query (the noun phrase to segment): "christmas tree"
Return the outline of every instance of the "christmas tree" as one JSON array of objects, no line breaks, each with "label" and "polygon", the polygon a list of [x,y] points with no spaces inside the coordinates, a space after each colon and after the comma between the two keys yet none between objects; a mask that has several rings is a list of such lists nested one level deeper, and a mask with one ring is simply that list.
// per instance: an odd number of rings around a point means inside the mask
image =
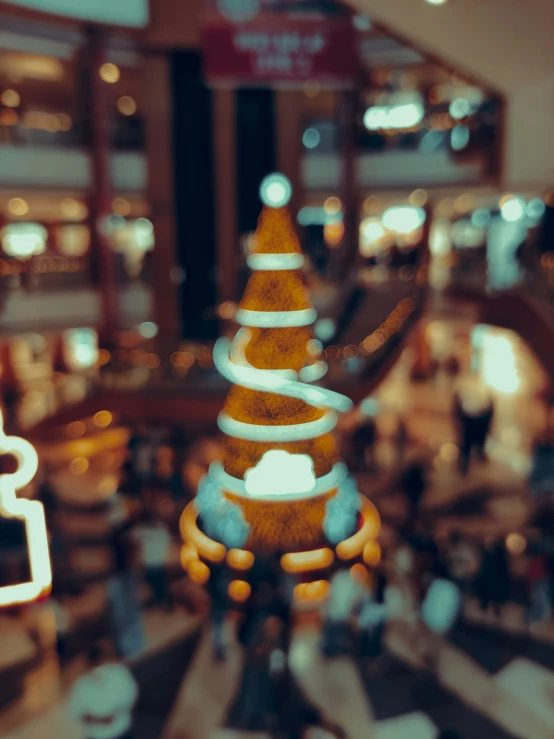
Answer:
[{"label": "christmas tree", "polygon": [[[363,502],[339,455],[333,433],[338,413],[351,407],[350,399],[314,384],[324,376],[327,366],[320,359],[322,348],[311,327],[317,317],[301,275],[304,258],[288,212],[285,208],[265,208],[260,218],[248,264],[253,270],[235,318],[241,326],[232,342],[220,338],[214,349],[215,366],[233,384],[217,423],[223,433],[223,462],[213,464],[199,487],[194,513],[189,509],[183,516],[183,534],[189,543],[186,556],[194,558],[193,546],[210,561],[222,560],[227,549],[245,549],[251,552],[304,552],[325,549],[335,559],[328,545],[339,546],[346,541],[356,544],[345,549],[343,560],[362,553],[366,544],[373,542],[379,527],[378,515],[371,504]],[[199,529],[194,522],[199,511]]]}]

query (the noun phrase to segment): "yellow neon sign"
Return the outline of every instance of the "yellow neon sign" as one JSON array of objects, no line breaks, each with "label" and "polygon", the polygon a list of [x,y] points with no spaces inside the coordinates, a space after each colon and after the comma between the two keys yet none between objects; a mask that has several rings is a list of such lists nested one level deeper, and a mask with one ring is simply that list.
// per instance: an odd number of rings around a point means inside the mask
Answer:
[{"label": "yellow neon sign", "polygon": [[52,578],[47,532],[43,506],[40,502],[17,498],[16,491],[29,483],[34,476],[38,467],[38,456],[33,446],[22,438],[5,435],[3,429],[3,419],[0,412],[0,453],[12,455],[17,458],[19,465],[16,473],[0,475],[0,515],[9,518],[15,518],[24,522],[27,536],[31,577],[30,582],[0,587],[0,607],[23,603],[35,600],[50,589]]}]

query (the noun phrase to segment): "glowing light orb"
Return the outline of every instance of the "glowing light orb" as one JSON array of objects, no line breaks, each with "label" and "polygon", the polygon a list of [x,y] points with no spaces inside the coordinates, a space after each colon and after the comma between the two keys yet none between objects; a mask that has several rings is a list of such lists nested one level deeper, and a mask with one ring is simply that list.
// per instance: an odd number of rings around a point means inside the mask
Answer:
[{"label": "glowing light orb", "polygon": [[293,454],[280,450],[272,450],[265,453],[257,465],[246,472],[245,479],[245,488],[247,493],[254,497],[272,495],[276,496],[307,493],[312,491],[316,483],[312,458],[304,454]]},{"label": "glowing light orb", "polygon": [[420,208],[402,206],[388,208],[384,213],[382,219],[382,223],[385,228],[398,233],[409,233],[421,227],[425,221],[425,212]]},{"label": "glowing light orb", "polygon": [[380,403],[376,398],[368,397],[363,400],[360,404],[360,410],[365,416],[370,417],[376,417],[380,410]]},{"label": "glowing light orb", "polygon": [[330,340],[334,334],[336,329],[336,325],[334,320],[330,318],[323,318],[318,321],[315,325],[314,330],[316,337],[321,340],[324,341]]},{"label": "glowing light orb", "polygon": [[437,579],[430,586],[422,607],[422,613],[423,619],[428,628],[435,633],[442,634],[446,633],[453,625],[459,611],[461,599],[461,593],[458,587],[449,581]]},{"label": "glowing light orb", "polygon": [[450,103],[449,110],[450,115],[455,119],[459,120],[469,115],[471,111],[471,105],[469,101],[465,98],[456,98]]},{"label": "glowing light orb", "polygon": [[11,108],[15,108],[19,106],[21,101],[20,95],[16,90],[10,89],[5,89],[0,96],[0,102],[5,106]]},{"label": "glowing light orb", "polygon": [[101,410],[96,413],[93,418],[94,424],[100,428],[104,428],[108,427],[111,423],[113,419],[112,415],[109,411],[105,410]]},{"label": "glowing light orb", "polygon": [[452,148],[456,151],[460,151],[466,147],[469,143],[470,137],[470,132],[468,127],[464,125],[457,125],[452,129],[450,138]]},{"label": "glowing light orb", "polygon": [[123,96],[118,99],[117,104],[118,109],[121,114],[127,116],[131,116],[135,114],[137,109],[137,105],[135,100],[129,96]]},{"label": "glowing light orb", "polygon": [[524,536],[518,533],[509,533],[505,540],[505,544],[507,549],[510,553],[518,555],[523,553],[527,547],[527,542]]},{"label": "glowing light orb", "polygon": [[490,211],[484,208],[480,208],[473,213],[471,217],[471,222],[475,227],[480,228],[487,226],[491,218]]},{"label": "glowing light orb", "polygon": [[118,66],[112,63],[105,63],[100,66],[99,71],[100,78],[105,82],[109,84],[115,84],[120,78],[120,70]]},{"label": "glowing light orb", "polygon": [[322,139],[318,130],[314,128],[307,128],[303,135],[302,141],[305,148],[310,149],[316,149]]},{"label": "glowing light orb", "polygon": [[399,105],[385,106],[374,106],[367,109],[364,115],[363,120],[364,125],[369,131],[373,131],[387,129],[409,129],[419,124],[422,120],[424,116],[424,107],[419,103],[408,103]]},{"label": "glowing light orb", "polygon": [[9,224],[2,229],[0,233],[0,238],[4,252],[10,256],[20,259],[25,260],[33,256],[45,253],[48,234],[46,229],[41,224],[21,222]]},{"label": "glowing light orb", "polygon": [[293,189],[290,180],[284,175],[280,173],[274,173],[265,177],[262,181],[259,192],[262,202],[267,206],[273,208],[279,208],[284,206],[291,200]]},{"label": "glowing light orb", "polygon": [[158,333],[158,327],[156,323],[149,321],[147,321],[140,324],[138,328],[139,333],[143,338],[150,339],[155,337]]},{"label": "glowing light orb", "polygon": [[251,586],[245,581],[239,580],[235,580],[230,583],[228,590],[229,597],[236,602],[243,602],[247,600],[250,595],[251,591]]},{"label": "glowing light orb", "polygon": [[504,220],[508,222],[517,222],[523,219],[526,211],[525,202],[520,198],[516,196],[510,196],[501,200],[501,215]]},{"label": "glowing light orb", "polygon": [[545,201],[541,198],[532,198],[527,205],[527,213],[528,217],[534,220],[539,220],[543,215],[546,209]]}]

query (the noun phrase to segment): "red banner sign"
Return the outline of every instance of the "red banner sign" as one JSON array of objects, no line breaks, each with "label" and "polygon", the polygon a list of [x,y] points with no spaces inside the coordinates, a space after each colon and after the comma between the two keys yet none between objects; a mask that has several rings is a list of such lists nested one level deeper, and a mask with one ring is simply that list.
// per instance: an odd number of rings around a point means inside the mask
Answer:
[{"label": "red banner sign", "polygon": [[207,12],[202,37],[205,71],[208,79],[249,83],[301,82],[310,79],[325,83],[345,85],[353,82],[359,70],[354,31],[351,18],[347,16],[326,17],[320,14],[294,14],[290,12],[267,12],[267,6],[252,19],[244,22],[233,23],[217,12]]}]

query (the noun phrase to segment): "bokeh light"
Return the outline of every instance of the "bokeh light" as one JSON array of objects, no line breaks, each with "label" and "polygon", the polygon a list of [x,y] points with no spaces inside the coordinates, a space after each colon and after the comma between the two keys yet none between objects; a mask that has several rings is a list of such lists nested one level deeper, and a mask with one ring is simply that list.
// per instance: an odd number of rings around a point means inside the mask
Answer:
[{"label": "bokeh light", "polygon": [[93,418],[93,421],[95,425],[101,428],[106,428],[111,424],[113,419],[112,415],[109,411],[105,410],[101,410],[96,413]]},{"label": "bokeh light", "polygon": [[26,215],[29,211],[29,206],[26,200],[20,197],[14,197],[9,200],[8,205],[8,209],[11,214],[18,217]]},{"label": "bokeh light", "polygon": [[519,533],[514,532],[507,535],[505,542],[506,547],[509,552],[513,554],[518,555],[524,553],[527,547],[527,542],[524,536]]},{"label": "bokeh light", "polygon": [[105,63],[101,65],[99,71],[99,75],[103,81],[109,84],[113,84],[117,82],[120,78],[120,70],[118,66],[112,63]]},{"label": "bokeh light", "polygon": [[5,106],[11,108],[15,108],[19,106],[21,102],[19,93],[15,90],[11,89],[5,89],[0,96],[0,102]]},{"label": "bokeh light", "polygon": [[123,115],[127,116],[131,116],[135,114],[137,110],[137,106],[136,102],[132,97],[128,96],[121,96],[117,102],[117,107],[119,112]]},{"label": "bokeh light", "polygon": [[71,461],[69,466],[69,470],[72,474],[76,475],[80,475],[85,473],[89,468],[89,461],[84,457],[77,457]]},{"label": "bokeh light", "polygon": [[309,128],[305,130],[302,138],[302,142],[305,148],[310,149],[315,149],[320,144],[321,138],[320,134],[318,130],[314,128]]},{"label": "bokeh light", "polygon": [[524,218],[526,211],[525,201],[523,199],[513,195],[507,195],[502,198],[500,202],[500,209],[502,218],[506,221],[512,223],[520,221]]}]

